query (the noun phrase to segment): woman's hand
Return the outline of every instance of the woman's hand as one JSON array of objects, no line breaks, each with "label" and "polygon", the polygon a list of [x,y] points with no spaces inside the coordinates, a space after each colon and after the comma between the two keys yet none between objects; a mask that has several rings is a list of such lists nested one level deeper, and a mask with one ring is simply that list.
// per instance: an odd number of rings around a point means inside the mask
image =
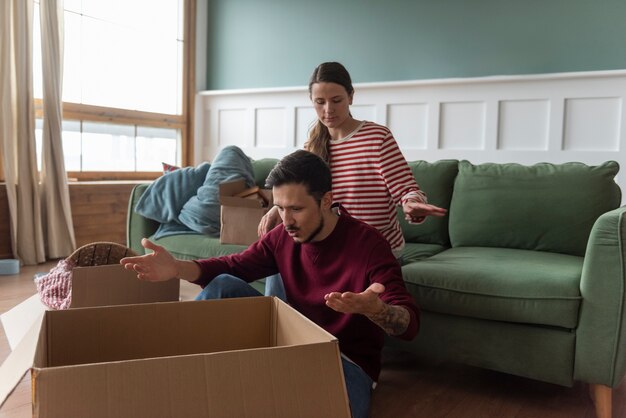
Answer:
[{"label": "woman's hand", "polygon": [[278,212],[278,208],[274,205],[262,218],[259,224],[258,229],[258,236],[261,237],[271,230],[280,223],[280,216]]},{"label": "woman's hand", "polygon": [[420,223],[424,221],[427,216],[431,216],[442,217],[446,215],[447,209],[442,208],[429,204],[419,202],[415,200],[409,199],[403,203],[403,210],[405,215],[405,219],[410,223]]}]

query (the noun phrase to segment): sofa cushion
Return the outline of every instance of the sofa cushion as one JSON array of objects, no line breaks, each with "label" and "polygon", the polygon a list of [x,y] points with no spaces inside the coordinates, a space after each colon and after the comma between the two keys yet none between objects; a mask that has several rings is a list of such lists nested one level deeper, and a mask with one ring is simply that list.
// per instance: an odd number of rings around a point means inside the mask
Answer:
[{"label": "sofa cushion", "polygon": [[402,258],[401,260],[402,264],[406,264],[424,259],[434,255],[448,248],[440,245],[434,244],[410,243],[406,243],[402,253]]},{"label": "sofa cushion", "polygon": [[598,166],[590,166],[580,163],[551,164],[544,163],[528,166],[517,164],[496,164],[490,163],[474,165],[467,161],[460,161],[450,208],[449,235],[453,247],[466,246],[499,247],[546,251],[583,256],[591,229],[596,219],[602,214],[618,207],[621,201],[621,191],[613,179],[620,168],[616,162],[610,161]]},{"label": "sofa cushion", "polygon": [[[173,255],[177,258],[186,260],[201,259],[222,256],[241,252],[247,248],[247,246],[227,244],[220,244],[219,238],[212,238],[207,236],[195,234],[196,235],[188,235],[168,236],[160,238],[150,237],[150,240],[159,245],[163,246]],[[265,292],[265,279],[260,279],[249,284],[262,294]]]},{"label": "sofa cushion", "polygon": [[581,297],[579,288],[583,262],[583,258],[570,255],[534,251],[500,248],[461,247],[448,249],[427,259],[402,266],[403,276],[407,287],[423,310],[447,314],[500,321],[572,328],[576,328]]},{"label": "sofa cushion", "polygon": [[[414,161],[408,163],[419,186],[426,193],[429,203],[444,208],[449,208],[453,190],[454,181],[458,171],[458,160],[441,160],[432,163],[424,161]],[[398,217],[403,233],[406,242],[433,244],[449,247],[450,245],[448,230],[448,214],[444,217],[427,217],[424,223],[416,225],[405,222],[402,208],[398,208]]]},{"label": "sofa cushion", "polygon": [[160,238],[150,237],[150,240],[159,245],[163,246],[177,258],[188,260],[216,257],[240,252],[248,248],[246,246],[227,244],[220,244],[219,238],[212,238],[205,235],[193,234],[195,235],[173,235]]}]

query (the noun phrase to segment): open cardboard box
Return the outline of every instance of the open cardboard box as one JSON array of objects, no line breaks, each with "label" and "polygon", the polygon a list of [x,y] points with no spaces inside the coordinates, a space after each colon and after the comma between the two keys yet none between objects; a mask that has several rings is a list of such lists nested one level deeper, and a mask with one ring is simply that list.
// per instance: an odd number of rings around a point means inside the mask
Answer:
[{"label": "open cardboard box", "polygon": [[221,220],[220,243],[227,244],[250,245],[258,239],[257,229],[262,217],[273,205],[272,191],[267,189],[247,188],[244,179],[235,181],[222,183],[219,186],[221,210]]},{"label": "open cardboard box", "polygon": [[[257,297],[206,301],[158,303],[46,311],[0,369],[0,387],[10,379],[7,373],[31,368],[33,415],[40,417],[176,416],[187,417],[350,417],[338,344],[334,337],[277,298]],[[1,392],[1,403],[8,394]]]}]

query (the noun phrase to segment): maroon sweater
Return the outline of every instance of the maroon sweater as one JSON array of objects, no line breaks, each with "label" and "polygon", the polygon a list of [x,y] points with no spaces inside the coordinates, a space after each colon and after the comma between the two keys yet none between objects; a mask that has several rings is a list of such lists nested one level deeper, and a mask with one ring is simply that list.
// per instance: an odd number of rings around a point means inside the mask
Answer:
[{"label": "maroon sweater", "polygon": [[417,334],[419,326],[419,309],[405,287],[398,262],[393,255],[387,240],[374,228],[344,213],[340,216],[335,228],[328,237],[321,241],[302,244],[295,243],[281,224],[241,253],[197,261],[202,271],[201,276],[195,283],[205,287],[217,274],[228,273],[249,282],[278,273],[282,276],[289,304],[337,338],[342,352],[361,367],[376,382],[380,372],[380,358],[384,340],[384,331],[363,315],[338,313],[325,305],[324,295],[334,291],[362,292],[374,282],[382,283],[386,288],[381,298],[385,303],[404,306],[410,313],[410,322],[406,331],[399,338],[410,340]]}]

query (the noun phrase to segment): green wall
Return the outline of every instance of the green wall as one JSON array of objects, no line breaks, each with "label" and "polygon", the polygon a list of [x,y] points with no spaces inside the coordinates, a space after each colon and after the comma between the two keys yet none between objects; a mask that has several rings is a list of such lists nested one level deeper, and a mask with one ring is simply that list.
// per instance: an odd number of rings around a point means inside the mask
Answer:
[{"label": "green wall", "polygon": [[626,69],[626,0],[312,0],[208,0],[207,43],[207,89],[221,89],[296,86],[306,85],[311,72],[319,62],[334,60],[342,62],[349,69],[354,82],[366,82],[478,76]]}]

